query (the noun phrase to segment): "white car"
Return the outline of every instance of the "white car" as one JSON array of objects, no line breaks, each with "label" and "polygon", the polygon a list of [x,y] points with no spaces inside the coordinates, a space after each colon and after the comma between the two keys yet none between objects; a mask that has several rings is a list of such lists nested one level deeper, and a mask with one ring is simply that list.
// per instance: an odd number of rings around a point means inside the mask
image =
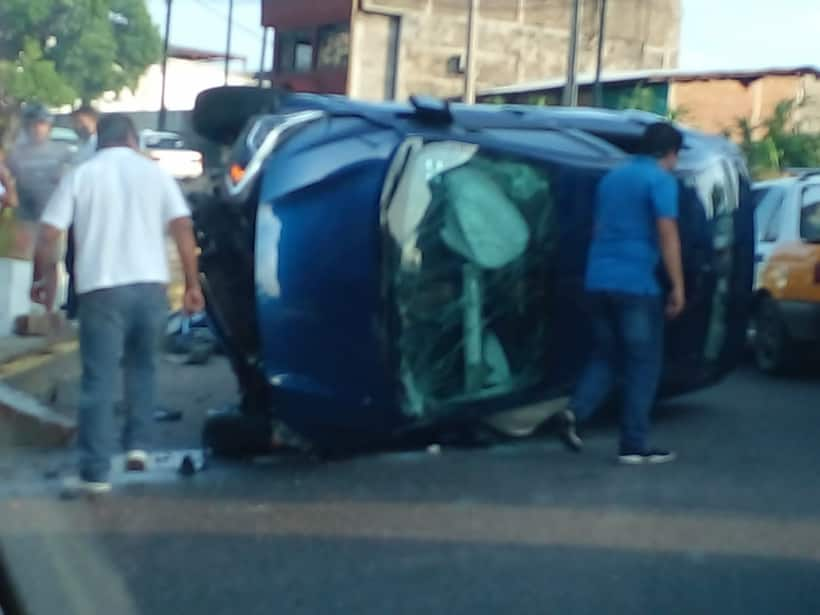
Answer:
[{"label": "white car", "polygon": [[180,135],[174,132],[150,130],[146,129],[139,132],[139,148],[156,161],[161,167],[178,180],[191,180],[201,177],[203,173],[203,157],[199,151],[189,149]]}]

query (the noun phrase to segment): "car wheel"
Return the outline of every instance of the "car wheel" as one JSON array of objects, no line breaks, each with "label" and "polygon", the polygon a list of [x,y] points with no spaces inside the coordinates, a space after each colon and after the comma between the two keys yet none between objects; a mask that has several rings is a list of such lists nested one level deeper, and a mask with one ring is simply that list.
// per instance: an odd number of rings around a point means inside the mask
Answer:
[{"label": "car wheel", "polygon": [[759,369],[769,374],[783,374],[791,367],[794,356],[793,344],[776,302],[770,298],[763,298],[759,304],[755,315],[754,354],[756,363]]},{"label": "car wheel", "polygon": [[207,140],[226,145],[232,145],[249,119],[256,114],[275,112],[281,105],[284,93],[277,90],[247,86],[226,86],[205,90],[198,95],[192,115],[192,125],[196,133]]}]

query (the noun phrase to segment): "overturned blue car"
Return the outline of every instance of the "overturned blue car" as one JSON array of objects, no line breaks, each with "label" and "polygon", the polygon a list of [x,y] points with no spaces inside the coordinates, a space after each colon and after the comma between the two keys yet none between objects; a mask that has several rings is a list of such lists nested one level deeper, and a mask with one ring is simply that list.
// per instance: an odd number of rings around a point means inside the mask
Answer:
[{"label": "overturned blue car", "polygon": [[[659,118],[648,113],[516,106],[466,106],[417,97],[406,104],[369,104],[338,97],[278,93],[250,88],[223,88],[201,94],[193,119],[199,134],[233,148],[217,191],[196,198],[195,215],[209,315],[229,356],[243,395],[238,414],[213,416],[205,430],[206,442],[219,452],[245,453],[269,445],[279,432],[324,452],[386,445],[422,434],[463,433],[475,425],[512,436],[528,434],[564,402],[581,368],[591,340],[582,300],[586,254],[591,235],[594,194],[598,179],[633,153],[646,126]],[[661,396],[678,394],[714,384],[736,365],[743,349],[752,289],[754,231],[748,174],[738,149],[727,140],[683,128],[685,140],[677,173],[680,183],[680,223],[688,305],[681,318],[668,324]]]}]

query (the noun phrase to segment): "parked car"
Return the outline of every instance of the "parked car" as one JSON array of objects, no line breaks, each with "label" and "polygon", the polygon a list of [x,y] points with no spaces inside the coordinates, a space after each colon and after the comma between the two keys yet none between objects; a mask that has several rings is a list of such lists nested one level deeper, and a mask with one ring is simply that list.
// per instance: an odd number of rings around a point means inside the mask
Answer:
[{"label": "parked car", "polygon": [[178,180],[189,180],[201,177],[203,173],[203,157],[201,152],[191,149],[186,144],[182,136],[174,132],[150,130],[146,129],[139,132],[139,145],[141,150],[145,152],[170,174]]},{"label": "parked car", "polygon": [[757,230],[756,263],[757,268],[754,315],[752,323],[752,341],[756,362],[761,370],[771,373],[785,373],[803,358],[806,350],[816,350],[820,341],[820,171],[804,171],[799,176],[759,183],[754,186]]},{"label": "parked car", "polygon": [[50,136],[50,140],[57,142],[66,144],[71,152],[76,152],[79,146],[80,141],[78,135],[73,129],[59,126],[55,126],[51,128]]},{"label": "parked car", "polygon": [[[467,106],[416,97],[411,104],[369,104],[336,97],[278,94],[240,88],[205,92],[198,101],[193,122],[202,136],[234,145],[220,194],[198,197],[195,214],[209,314],[237,374],[243,396],[239,415],[212,417],[204,438],[215,449],[238,451],[271,442],[271,425],[280,425],[323,450],[381,444],[428,430],[455,430],[498,418],[527,403],[559,407],[577,376],[591,341],[583,300],[583,280],[597,180],[633,153],[646,126],[660,118],[649,113],[506,106]],[[688,306],[682,317],[668,325],[662,396],[710,386],[734,367],[743,349],[752,292],[754,236],[750,185],[741,154],[729,141],[687,129],[679,167],[681,228]]]}]

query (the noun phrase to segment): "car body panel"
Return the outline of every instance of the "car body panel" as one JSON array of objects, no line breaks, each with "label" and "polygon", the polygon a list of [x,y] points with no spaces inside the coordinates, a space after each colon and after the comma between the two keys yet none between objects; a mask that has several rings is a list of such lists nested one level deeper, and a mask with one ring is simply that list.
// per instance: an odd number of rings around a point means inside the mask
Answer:
[{"label": "car body panel", "polygon": [[779,245],[770,258],[762,273],[761,280],[761,287],[777,300],[792,301],[815,302],[820,303],[820,284],[816,279],[816,269],[820,259],[820,244],[810,244],[800,241],[793,241]]}]

